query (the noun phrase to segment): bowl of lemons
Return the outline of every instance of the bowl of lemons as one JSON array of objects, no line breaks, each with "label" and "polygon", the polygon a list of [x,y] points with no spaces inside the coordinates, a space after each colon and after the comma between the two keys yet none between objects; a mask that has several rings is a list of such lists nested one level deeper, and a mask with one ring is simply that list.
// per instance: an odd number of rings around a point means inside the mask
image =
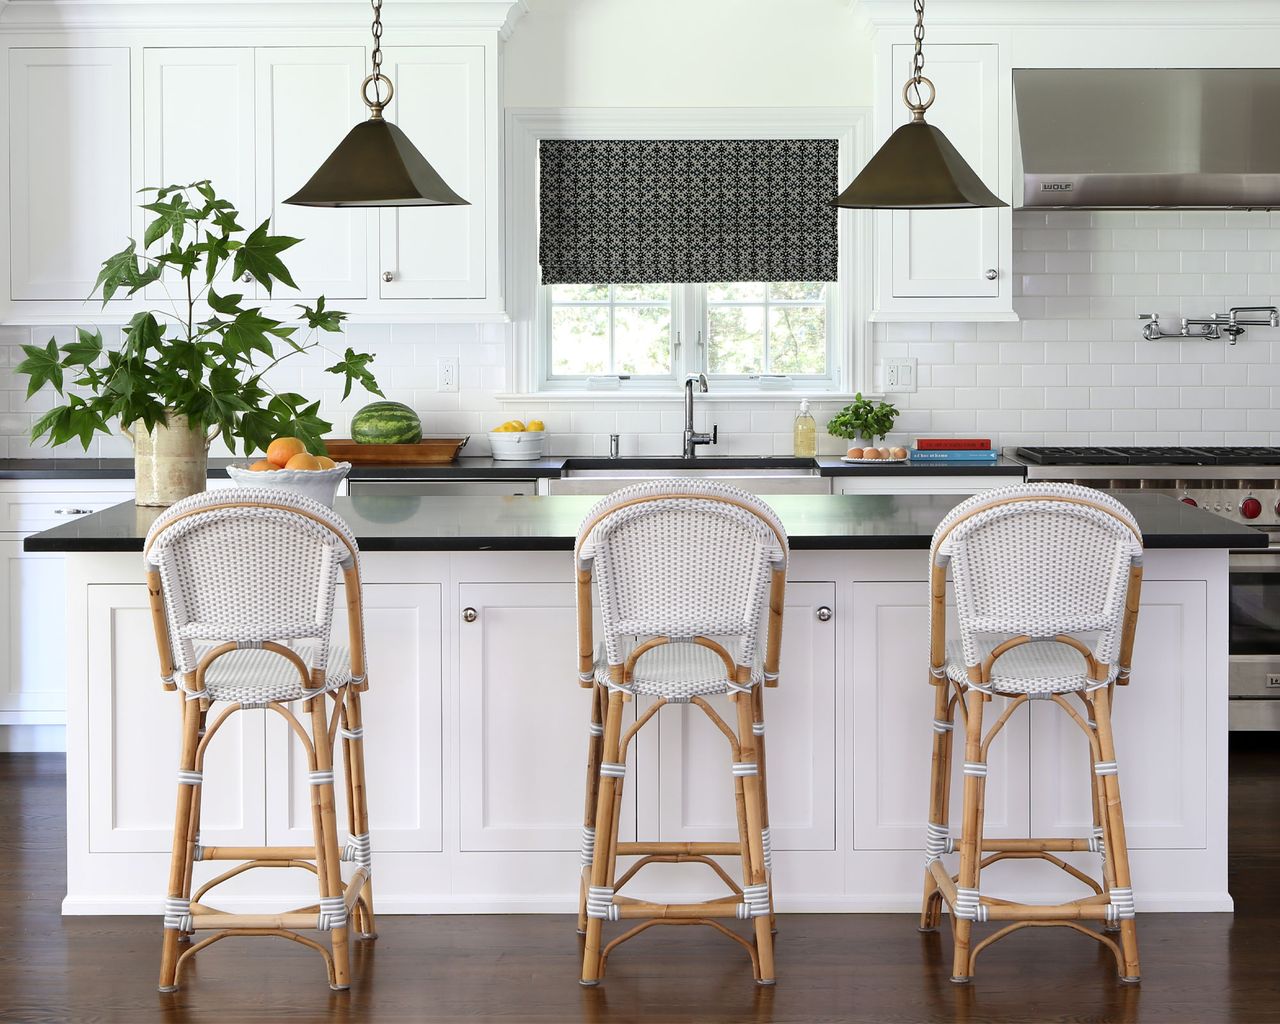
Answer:
[{"label": "bowl of lemons", "polygon": [[493,459],[504,461],[522,461],[539,459],[544,456],[546,434],[543,421],[535,419],[525,422],[514,418],[489,431],[490,443]]}]

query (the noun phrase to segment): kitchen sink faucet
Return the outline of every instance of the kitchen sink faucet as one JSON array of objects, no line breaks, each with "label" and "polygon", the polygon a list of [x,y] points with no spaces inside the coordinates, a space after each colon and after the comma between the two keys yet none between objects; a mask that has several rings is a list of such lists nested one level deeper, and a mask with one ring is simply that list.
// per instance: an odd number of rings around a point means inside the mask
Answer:
[{"label": "kitchen sink faucet", "polygon": [[695,432],[693,417],[694,404],[693,391],[696,382],[700,392],[705,393],[709,390],[707,378],[704,373],[690,374],[684,382],[685,394],[684,398],[685,414],[685,423],[683,435],[683,456],[686,460],[695,458],[697,446],[718,444],[718,425],[713,425],[711,434]]}]

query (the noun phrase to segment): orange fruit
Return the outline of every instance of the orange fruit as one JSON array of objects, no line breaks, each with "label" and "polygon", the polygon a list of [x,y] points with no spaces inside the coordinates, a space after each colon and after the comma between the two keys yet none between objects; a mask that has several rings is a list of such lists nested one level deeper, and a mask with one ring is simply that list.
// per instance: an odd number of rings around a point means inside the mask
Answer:
[{"label": "orange fruit", "polygon": [[305,470],[309,471],[321,469],[322,467],[317,458],[304,451],[292,456],[285,465],[284,468],[292,470]]},{"label": "orange fruit", "polygon": [[336,468],[336,464],[334,460],[327,456],[319,455],[321,456],[315,456],[319,469],[332,469]]},{"label": "orange fruit", "polygon": [[252,471],[258,472],[265,471],[273,471],[278,468],[266,459],[262,459],[253,463],[249,468]]},{"label": "orange fruit", "polygon": [[268,447],[266,457],[271,464],[278,468],[284,468],[291,459],[297,455],[306,453],[306,448],[302,441],[295,437],[288,436],[277,438],[272,441]]}]

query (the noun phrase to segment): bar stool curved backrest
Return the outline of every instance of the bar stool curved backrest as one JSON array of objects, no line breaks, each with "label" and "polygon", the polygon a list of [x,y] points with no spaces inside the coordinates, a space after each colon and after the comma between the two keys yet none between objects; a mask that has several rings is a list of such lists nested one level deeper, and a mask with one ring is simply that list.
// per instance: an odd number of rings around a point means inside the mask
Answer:
[{"label": "bar stool curved backrest", "polygon": [[[346,523],[334,511],[307,497],[272,488],[231,488],[192,495],[161,513],[147,534],[144,558],[161,672],[166,688],[183,691],[183,721],[174,840],[165,910],[160,989],[175,991],[182,966],[199,949],[230,935],[275,935],[297,941],[323,954],[332,988],[349,987],[349,926],[363,937],[373,937],[370,834],[365,796],[361,691],[367,687],[358,544]],[[220,847],[201,844],[199,828],[205,752],[229,716],[251,709],[266,709],[283,718],[305,754],[311,798],[314,845],[307,847]],[[210,890],[254,867],[309,867],[316,875],[320,900],[297,910],[273,914],[240,914],[221,911],[204,903]],[[344,750],[348,842],[340,845],[335,818],[334,753],[339,736]],[[330,642],[337,584],[345,583],[348,643]],[[243,863],[192,890],[195,861],[239,860]],[[179,954],[179,941],[206,929],[216,932]],[[312,929],[330,933],[329,949],[299,932]],[[345,883],[339,861],[352,860],[358,866]]]},{"label": "bar stool curved backrest", "polygon": [[[195,672],[197,642],[277,643],[310,639],[311,668],[323,670],[327,665],[336,585],[347,570],[358,570],[358,547],[348,525],[329,508],[305,496],[268,488],[234,488],[201,493],[177,503],[159,516],[148,532],[145,548],[146,569],[157,571],[164,589],[166,618],[178,672]],[[352,650],[353,660],[362,664],[355,674],[363,674],[363,650]],[[352,634],[353,646],[364,633],[358,629]]]},{"label": "bar stool curved backrest", "polygon": [[[1035,641],[1051,641],[1061,637],[1074,639],[1089,665],[1091,679],[1103,684],[1118,674],[1127,677],[1130,651],[1125,650],[1126,602],[1135,570],[1141,569],[1143,551],[1140,530],[1130,511],[1108,494],[1070,484],[1029,484],[991,490],[962,502],[939,524],[931,544],[932,575],[942,583],[950,562],[954,585],[959,639],[966,666],[985,672],[982,679],[971,674],[971,681],[982,687],[995,659],[983,649],[982,637],[1003,635]],[[933,650],[935,675],[944,665],[945,651]],[[939,639],[943,630],[934,628],[933,637]]]},{"label": "bar stool curved backrest", "polygon": [[593,506],[584,520],[576,545],[579,572],[594,567],[609,664],[623,663],[629,637],[648,635],[682,639],[711,634],[738,641],[738,663],[749,667],[756,658],[773,570],[785,567],[789,553],[785,531],[771,508],[750,493],[711,481],[667,480],[624,487]]},{"label": "bar stool curved backrest", "polygon": [[[598,984],[611,949],[655,924],[702,923],[717,929],[747,948],[758,983],[773,984],[771,854],[766,791],[762,687],[777,684],[788,547],[786,532],[770,507],[754,495],[710,480],[671,479],[628,486],[599,501],[587,514],[577,538],[579,682],[593,691],[578,930],[585,934],[582,984]],[[665,704],[691,704],[705,714],[728,741],[731,756],[726,779],[735,787],[739,834],[738,843],[618,842],[618,822],[629,742]],[[729,896],[697,903],[662,904],[628,898],[617,893],[645,864],[703,862],[732,890]],[[657,698],[623,730],[623,703],[636,695]],[[641,922],[606,945],[601,941],[604,922],[630,918]],[[753,921],[754,942],[724,927],[717,919],[735,917]],[[740,856],[743,869],[740,887],[712,857]],[[593,640],[593,572],[604,634],[599,656]],[[727,696],[735,724],[721,717],[709,699]],[[615,863],[620,855],[640,858],[618,878]]]}]

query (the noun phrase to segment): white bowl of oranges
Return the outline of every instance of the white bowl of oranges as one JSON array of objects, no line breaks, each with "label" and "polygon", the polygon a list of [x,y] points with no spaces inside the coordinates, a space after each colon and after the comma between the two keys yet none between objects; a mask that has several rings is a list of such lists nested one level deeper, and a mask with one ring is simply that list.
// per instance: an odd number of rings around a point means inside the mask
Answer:
[{"label": "white bowl of oranges", "polygon": [[545,428],[541,420],[534,419],[526,423],[520,420],[510,420],[488,432],[493,459],[502,461],[535,460],[544,456]]},{"label": "white bowl of oranges", "polygon": [[336,463],[327,456],[310,454],[301,440],[295,437],[280,437],[272,441],[267,450],[266,457],[246,466],[233,464],[227,467],[228,474],[237,485],[248,487],[272,487],[299,493],[332,508],[339,487],[352,465],[347,462]]}]

